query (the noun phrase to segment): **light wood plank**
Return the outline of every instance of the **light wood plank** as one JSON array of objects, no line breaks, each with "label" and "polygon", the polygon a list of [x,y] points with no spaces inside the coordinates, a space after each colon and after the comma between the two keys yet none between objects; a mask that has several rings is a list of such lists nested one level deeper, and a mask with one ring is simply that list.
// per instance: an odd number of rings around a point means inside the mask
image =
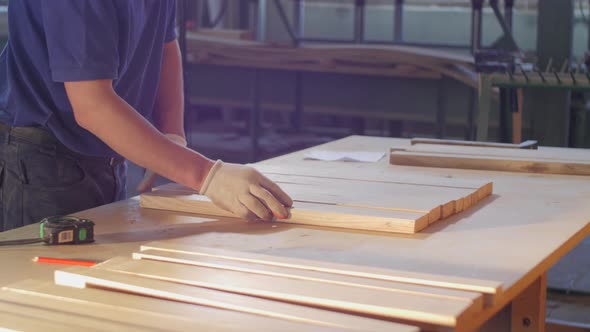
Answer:
[{"label": "light wood plank", "polygon": [[201,247],[177,243],[160,241],[141,246],[141,251],[153,249],[200,256],[215,257],[243,262],[321,272],[333,274],[404,283],[476,292],[486,295],[486,303],[494,303],[495,298],[502,294],[502,283],[495,281],[465,278],[442,275],[435,275],[405,271],[334,263],[328,262],[267,255],[247,252],[233,251],[215,248]]},{"label": "light wood plank", "polygon": [[139,261],[122,257],[112,259],[98,265],[95,269],[110,270],[148,278],[173,282],[234,293],[259,297],[349,313],[385,319],[404,319],[429,324],[453,327],[466,318],[482,310],[474,307],[472,302],[449,298],[445,299],[428,297],[414,294],[389,292],[366,288],[344,286],[330,283],[320,283],[313,281],[256,274],[228,270],[224,270],[164,262],[144,260]]},{"label": "light wood plank", "polygon": [[467,169],[495,171],[518,172],[550,174],[578,175],[590,176],[590,163],[572,162],[563,162],[546,159],[536,159],[511,157],[489,156],[461,154],[454,154],[426,152],[393,151],[390,156],[390,163],[396,165],[416,166],[442,168]]},{"label": "light wood plank", "polygon": [[481,156],[490,157],[507,157],[519,159],[525,159],[547,161],[560,161],[565,163],[569,162],[590,163],[590,149],[569,149],[557,151],[550,149],[540,149],[536,150],[528,149],[510,149],[486,147],[486,148],[467,146],[452,146],[429,144],[414,145],[409,148],[399,148],[410,152],[420,152],[459,155]]},{"label": "light wood plank", "polygon": [[[306,202],[297,202],[290,210],[289,219],[275,220],[279,222],[318,226],[400,233],[415,233],[425,228],[428,224],[429,213],[424,213],[393,211],[378,209],[351,207],[328,204],[321,204]],[[155,209],[229,217],[235,217],[234,215],[214,205],[207,197],[199,195],[183,195],[176,192],[168,192],[160,190],[154,192],[142,194],[140,200],[141,207]]]},{"label": "light wood plank", "polygon": [[293,279],[303,280],[352,287],[356,287],[377,290],[386,293],[410,294],[444,300],[463,301],[469,303],[478,310],[483,309],[483,297],[480,293],[417,285],[388,281],[350,276],[298,269],[294,268],[244,262],[212,256],[194,255],[158,250],[147,250],[133,254],[133,258],[141,260],[151,260],[183,264],[250,273]]},{"label": "light wood plank", "polygon": [[[152,279],[111,271],[94,268],[73,267],[65,270],[59,270],[55,272],[55,284],[77,288],[100,287],[115,291],[135,294],[173,301],[204,306],[301,323],[310,324],[314,331],[348,330],[361,331],[368,331],[417,332],[416,328],[408,325],[388,322],[291,304],[247,296]],[[427,328],[435,328],[433,325]]]},{"label": "light wood plank", "polygon": [[[300,323],[231,311],[201,306],[106,290],[89,288],[79,289],[55,285],[47,281],[27,280],[6,287],[0,292],[2,301],[21,306],[30,306],[51,311],[57,310],[71,316],[73,321],[82,316],[119,323],[144,330],[177,331],[252,331],[253,329],[263,331],[290,331],[313,330],[313,325]],[[385,323],[380,325],[387,327]]]}]

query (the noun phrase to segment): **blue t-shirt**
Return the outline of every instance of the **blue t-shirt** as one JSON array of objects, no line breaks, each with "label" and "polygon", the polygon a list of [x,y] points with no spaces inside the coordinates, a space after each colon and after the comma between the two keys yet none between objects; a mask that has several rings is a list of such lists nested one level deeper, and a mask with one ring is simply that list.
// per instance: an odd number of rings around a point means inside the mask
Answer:
[{"label": "blue t-shirt", "polygon": [[115,92],[141,114],[150,121],[160,76],[164,44],[176,39],[175,24],[176,1],[172,0],[18,0],[10,2],[8,10],[9,28],[9,42],[0,56],[0,109],[7,113],[6,123],[13,126],[35,126],[48,128],[67,147],[82,154],[94,156],[117,156],[115,152],[95,136],[78,125],[75,121],[71,105],[67,97],[63,82],[112,79]]}]

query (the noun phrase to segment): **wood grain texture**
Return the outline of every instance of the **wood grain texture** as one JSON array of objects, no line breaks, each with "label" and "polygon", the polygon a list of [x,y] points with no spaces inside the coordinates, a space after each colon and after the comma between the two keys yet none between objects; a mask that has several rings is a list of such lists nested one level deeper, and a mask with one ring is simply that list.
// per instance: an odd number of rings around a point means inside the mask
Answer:
[{"label": "wood grain texture", "polygon": [[313,331],[329,331],[336,330],[371,331],[414,332],[418,330],[414,327],[403,324],[393,323],[291,304],[197,287],[136,276],[128,274],[94,268],[84,268],[74,267],[64,270],[58,270],[55,274],[55,283],[60,285],[78,288],[99,287],[117,292],[123,292],[184,303],[220,309],[278,319],[309,325],[307,328]]},{"label": "wood grain texture", "polygon": [[502,293],[502,286],[501,282],[439,275],[435,275],[389,269],[382,269],[373,267],[342,264],[311,260],[307,260],[288,257],[283,257],[236,251],[182,244],[171,241],[166,242],[160,241],[141,246],[142,251],[151,249],[191,255],[220,258],[235,261],[310,271],[339,275],[395,282],[467,291],[481,293],[487,297],[486,303],[493,303],[495,298]]},{"label": "wood grain texture", "polygon": [[406,320],[429,324],[453,327],[459,322],[482,310],[471,302],[449,298],[435,298],[407,293],[385,292],[379,290],[326,283],[318,283],[314,281],[247,273],[236,271],[215,269],[198,266],[146,260],[140,261],[121,257],[112,259],[97,266],[96,269],[110,270],[152,279],[161,280],[233,293],[258,297],[285,302],[371,317],[386,319]]},{"label": "wood grain texture", "polygon": [[390,157],[390,163],[396,165],[416,166],[429,167],[463,169],[485,170],[492,171],[519,172],[549,174],[576,175],[590,176],[590,163],[582,162],[577,162],[559,161],[547,159],[534,159],[528,158],[475,155],[439,153],[431,152],[392,151]]},{"label": "wood grain texture", "polygon": [[[406,233],[416,233],[437,221],[468,209],[492,192],[492,183],[487,183],[474,189],[457,187],[407,183],[366,181],[351,179],[316,177],[269,173],[265,175],[281,186],[295,200],[289,219],[276,221],[301,224],[375,231]],[[169,184],[160,187],[154,192],[141,195],[140,203],[142,207],[184,212],[228,216],[233,216],[212,204],[208,198],[198,195],[189,188],[174,184]],[[470,203],[464,203],[467,198]]]},{"label": "wood grain texture", "polygon": [[462,301],[470,303],[479,310],[483,307],[483,298],[480,293],[417,285],[351,276],[299,269],[288,267],[238,261],[221,257],[187,254],[176,252],[157,250],[146,250],[132,254],[134,259],[143,260],[152,260],[213,268],[218,269],[243,272],[264,275],[332,284],[351,287],[356,287],[377,290],[386,293],[391,292],[401,294],[408,294],[444,300]]},{"label": "wood grain texture", "polygon": [[[55,285],[49,281],[27,280],[6,287],[0,292],[2,301],[22,306],[32,306],[51,311],[55,310],[71,316],[70,321],[76,321],[78,317],[83,316],[119,323],[144,330],[175,331],[250,331],[254,329],[262,331],[299,331],[309,329],[313,330],[314,325],[292,322],[284,320],[191,304],[171,301],[144,296],[91,288],[79,289]],[[386,330],[391,326],[384,322],[379,325]]]},{"label": "wood grain texture", "polygon": [[[290,215],[288,219],[276,220],[276,222],[328,227],[402,233],[417,233],[428,225],[429,213],[406,212],[343,206],[305,202],[296,202],[290,210]],[[170,192],[158,190],[153,192],[142,194],[140,200],[141,207],[147,208],[228,217],[237,217],[232,214],[214,205],[207,197],[195,194],[187,195],[176,192]]]}]

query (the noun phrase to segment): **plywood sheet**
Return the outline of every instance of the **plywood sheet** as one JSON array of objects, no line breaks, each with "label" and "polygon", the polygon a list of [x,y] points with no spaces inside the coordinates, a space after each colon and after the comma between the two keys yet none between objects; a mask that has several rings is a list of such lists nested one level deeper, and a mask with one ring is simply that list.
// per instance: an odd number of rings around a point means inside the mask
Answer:
[{"label": "plywood sheet", "polygon": [[417,327],[382,321],[302,306],[247,296],[152,279],[96,268],[89,268],[73,267],[68,269],[56,271],[55,276],[55,284],[77,288],[98,287],[116,292],[122,292],[196,305],[273,318],[309,325],[304,330],[319,331],[346,330],[359,331],[417,332]]},{"label": "plywood sheet", "polygon": [[405,319],[418,322],[451,327],[466,318],[482,310],[481,305],[477,308],[473,302],[460,299],[423,296],[418,294],[395,292],[387,292],[382,290],[329,283],[320,283],[315,281],[281,277],[181,264],[147,260],[134,260],[126,258],[115,258],[97,266],[95,269],[111,270],[148,278],[213,289],[303,305],[385,319]]},{"label": "plywood sheet", "polygon": [[436,287],[483,293],[487,298],[487,302],[492,304],[502,292],[502,283],[495,281],[465,278],[442,275],[436,275],[389,269],[385,269],[363,266],[351,265],[312,260],[273,256],[247,252],[235,251],[182,244],[171,241],[166,242],[160,241],[141,246],[141,250],[159,250],[198,256],[222,258],[235,261],[310,271],[339,275],[419,285]]}]

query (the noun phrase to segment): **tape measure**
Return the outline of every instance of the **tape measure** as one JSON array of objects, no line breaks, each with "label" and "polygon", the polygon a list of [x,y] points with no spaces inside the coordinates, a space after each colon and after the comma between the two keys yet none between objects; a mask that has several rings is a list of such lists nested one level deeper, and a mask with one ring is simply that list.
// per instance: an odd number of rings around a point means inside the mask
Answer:
[{"label": "tape measure", "polygon": [[94,224],[91,220],[70,216],[54,216],[45,218],[40,222],[39,229],[39,238],[31,239],[25,239],[6,241],[0,242],[0,246],[9,246],[31,244],[43,242],[49,245],[78,244],[90,243],[94,242]]},{"label": "tape measure", "polygon": [[81,244],[94,242],[94,224],[91,220],[68,216],[57,216],[43,219],[40,224],[40,239],[44,242],[50,245],[67,244]]}]

